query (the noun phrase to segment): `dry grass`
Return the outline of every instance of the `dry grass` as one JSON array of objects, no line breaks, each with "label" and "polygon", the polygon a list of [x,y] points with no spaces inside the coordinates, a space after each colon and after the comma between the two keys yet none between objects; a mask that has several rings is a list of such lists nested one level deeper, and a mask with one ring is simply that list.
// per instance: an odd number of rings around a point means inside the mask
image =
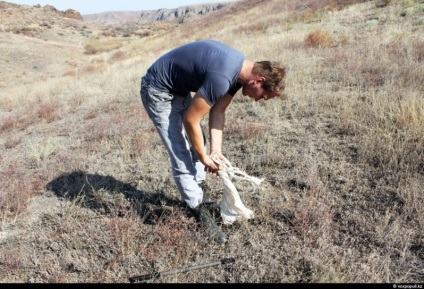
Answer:
[{"label": "dry grass", "polygon": [[[266,0],[260,1],[239,1],[194,22],[188,22],[147,37],[115,39],[123,46],[91,55],[84,54],[84,48],[94,39],[87,39],[79,48],[79,58],[69,59],[72,68],[42,82],[28,80],[23,86],[4,86],[0,93],[0,180],[3,185],[0,191],[0,282],[67,282],[105,283],[128,282],[128,277],[208,262],[234,256],[237,263],[167,276],[147,282],[197,283],[422,283],[424,279],[424,103],[423,26],[419,19],[423,18],[422,1],[296,1]],[[182,203],[173,181],[166,152],[139,100],[139,81],[148,66],[161,54],[184,42],[204,38],[217,39],[236,47],[252,60],[272,59],[288,64],[287,99],[255,103],[238,94],[228,109],[224,145],[225,156],[235,165],[253,175],[267,179],[256,191],[247,183],[236,182],[243,202],[255,212],[255,219],[222,227],[230,236],[230,242],[224,247],[206,242],[204,233]],[[224,190],[218,179],[208,178],[209,193],[219,201]],[[113,40],[99,36],[95,51]]]},{"label": "dry grass", "polygon": [[108,40],[104,41],[100,40],[95,41],[85,44],[84,49],[85,47],[85,53],[90,55],[105,52],[109,52],[117,49],[121,47],[122,43],[118,40],[112,39],[113,40]]}]

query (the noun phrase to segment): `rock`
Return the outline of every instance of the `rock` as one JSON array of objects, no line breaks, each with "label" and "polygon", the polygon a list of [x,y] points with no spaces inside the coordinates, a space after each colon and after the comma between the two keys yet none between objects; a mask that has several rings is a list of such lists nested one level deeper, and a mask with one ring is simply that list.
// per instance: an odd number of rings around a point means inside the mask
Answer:
[{"label": "rock", "polygon": [[65,18],[69,18],[79,20],[83,20],[83,18],[80,13],[76,10],[71,9],[67,9],[64,13],[63,15]]}]

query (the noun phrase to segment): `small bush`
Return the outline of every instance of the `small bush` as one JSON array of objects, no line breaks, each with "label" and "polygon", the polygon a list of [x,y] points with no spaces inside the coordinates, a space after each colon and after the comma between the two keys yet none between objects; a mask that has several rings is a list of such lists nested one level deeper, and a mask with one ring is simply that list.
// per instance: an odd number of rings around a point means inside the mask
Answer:
[{"label": "small bush", "polygon": [[318,30],[317,30],[310,32],[305,39],[305,43],[306,47],[330,47],[334,46],[334,42],[331,36],[326,32]]},{"label": "small bush", "polygon": [[36,115],[37,115],[39,119],[43,119],[47,121],[47,122],[51,122],[57,119],[58,119],[57,108],[57,104],[55,103],[43,103],[39,105],[39,106],[36,110]]},{"label": "small bush", "polygon": [[0,124],[0,132],[7,132],[13,130],[13,129],[15,126],[15,119],[11,117],[10,117],[6,119]]}]

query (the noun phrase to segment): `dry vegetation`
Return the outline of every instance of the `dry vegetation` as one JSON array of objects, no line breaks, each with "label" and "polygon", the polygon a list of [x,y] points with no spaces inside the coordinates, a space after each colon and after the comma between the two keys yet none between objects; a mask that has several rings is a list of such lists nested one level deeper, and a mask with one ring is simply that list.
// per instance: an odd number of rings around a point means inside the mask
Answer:
[{"label": "dry vegetation", "polygon": [[[424,2],[416,0],[383,1],[289,0],[245,0],[237,2],[198,20],[144,35],[113,37],[100,33],[75,33],[80,41],[68,42],[58,38],[35,41],[30,29],[21,30],[26,36],[12,34],[4,29],[0,33],[3,71],[0,94],[0,251],[0,281],[4,282],[128,282],[128,277],[208,262],[234,256],[237,263],[167,276],[150,282],[191,283],[261,283],[265,282],[304,283],[386,283],[424,282]],[[205,38],[220,40],[240,50],[251,60],[273,59],[289,65],[286,99],[255,103],[238,94],[228,110],[224,146],[225,155],[237,166],[253,175],[267,179],[258,191],[243,182],[236,182],[244,204],[255,211],[255,219],[222,227],[230,236],[230,242],[223,247],[207,242],[204,233],[182,203],[171,176],[166,153],[139,100],[139,81],[148,66],[161,54],[182,43]],[[223,196],[220,181],[211,177],[208,182],[212,196],[218,200]],[[33,50],[16,49],[11,48],[14,43],[34,45]],[[39,59],[38,70],[32,67],[31,59]],[[62,34],[69,35],[72,27],[64,28]],[[19,52],[23,59],[13,61]],[[96,31],[86,26],[83,31]],[[47,31],[47,26],[37,26]]]}]

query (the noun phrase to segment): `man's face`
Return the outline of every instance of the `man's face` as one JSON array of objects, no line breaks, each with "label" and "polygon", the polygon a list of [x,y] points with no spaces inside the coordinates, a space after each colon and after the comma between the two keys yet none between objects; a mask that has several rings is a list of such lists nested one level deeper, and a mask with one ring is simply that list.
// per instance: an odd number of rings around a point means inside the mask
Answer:
[{"label": "man's face", "polygon": [[252,98],[256,101],[258,101],[261,99],[267,100],[272,98],[276,96],[276,93],[267,91],[263,88],[263,83],[265,83],[265,79],[261,77],[258,77],[257,79],[249,81],[246,85],[244,85],[242,89],[242,93],[244,96],[248,96]]}]

